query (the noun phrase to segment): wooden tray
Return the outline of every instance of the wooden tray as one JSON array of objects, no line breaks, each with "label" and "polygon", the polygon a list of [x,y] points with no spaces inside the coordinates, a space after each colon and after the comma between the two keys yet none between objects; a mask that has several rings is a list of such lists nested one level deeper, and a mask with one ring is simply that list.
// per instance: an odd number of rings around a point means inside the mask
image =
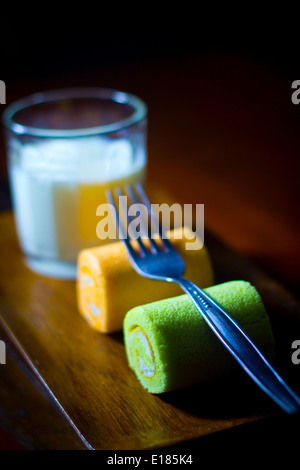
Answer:
[{"label": "wooden tray", "polygon": [[[128,367],[123,344],[122,334],[103,335],[92,330],[77,312],[74,282],[55,280],[40,276],[30,271],[23,262],[23,257],[18,246],[12,214],[8,212],[0,216],[0,280],[1,298],[0,302],[1,324],[9,334],[41,381],[51,394],[88,449],[151,449],[171,445],[259,419],[279,411],[270,401],[250,380],[243,372],[223,381],[188,388],[159,396],[151,395],[142,388],[133,373]],[[294,387],[297,385],[291,372],[290,350],[296,323],[299,329],[300,309],[298,300],[283,287],[247,261],[229,250],[207,233],[205,241],[212,257],[218,282],[234,279],[247,279],[257,287],[265,303],[273,325],[278,355],[278,368]]]}]

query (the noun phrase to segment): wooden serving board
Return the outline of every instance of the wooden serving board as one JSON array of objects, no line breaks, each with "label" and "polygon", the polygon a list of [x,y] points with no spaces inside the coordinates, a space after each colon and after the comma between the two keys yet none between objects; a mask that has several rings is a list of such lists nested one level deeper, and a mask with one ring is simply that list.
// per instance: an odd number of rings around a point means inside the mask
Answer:
[{"label": "wooden serving board", "polygon": [[[158,396],[152,395],[143,389],[127,365],[122,334],[104,335],[93,331],[77,311],[75,291],[75,282],[50,279],[31,272],[26,266],[19,248],[12,214],[8,212],[0,216],[0,282],[1,296],[0,301],[1,325],[9,334],[41,381],[55,399],[66,418],[76,431],[88,449],[153,449],[185,441],[259,419],[279,411],[242,371],[234,376],[218,382],[188,388]],[[273,325],[277,348],[279,370],[296,387],[290,365],[290,350],[293,331],[300,321],[300,307],[298,301],[286,289],[245,260],[232,252],[211,236],[206,235],[205,242],[211,254],[218,282],[234,279],[245,279],[253,283],[262,295]]]}]

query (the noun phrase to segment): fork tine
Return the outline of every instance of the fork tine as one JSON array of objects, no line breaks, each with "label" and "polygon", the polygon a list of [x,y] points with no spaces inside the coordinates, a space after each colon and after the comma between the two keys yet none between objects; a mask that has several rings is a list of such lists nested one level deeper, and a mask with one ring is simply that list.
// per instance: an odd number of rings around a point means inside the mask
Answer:
[{"label": "fork tine", "polygon": [[[140,236],[136,239],[139,247],[141,256],[145,256],[148,254],[148,250],[145,246]],[[126,209],[123,205],[123,211],[125,214],[128,222],[132,220],[132,218],[128,213],[127,206]],[[120,203],[120,196],[122,196],[122,193],[120,188],[116,188],[115,191],[115,193],[118,197]],[[131,241],[132,239],[127,231],[128,237]]]},{"label": "fork tine", "polygon": [[138,193],[143,203],[147,208],[150,215],[151,220],[151,224],[153,224],[155,228],[155,229],[160,237],[163,245],[165,249],[169,251],[169,250],[174,249],[173,245],[171,243],[166,237],[163,231],[163,229],[161,225],[157,216],[153,210],[149,200],[141,184],[137,183],[135,186],[136,190]]},{"label": "fork tine", "polygon": [[115,203],[111,190],[106,190],[105,194],[107,199],[110,204],[114,207],[116,216],[116,226],[119,231],[126,246],[132,258],[136,257],[137,256],[136,252],[132,246],[130,242],[130,240],[129,236],[127,237],[123,230],[122,223],[120,219],[118,209]]},{"label": "fork tine", "polygon": [[105,192],[106,198],[109,203],[114,207],[115,211],[116,218],[115,223],[117,227],[118,230],[119,228],[119,232],[121,235],[122,239],[126,239],[125,235],[121,220],[120,219],[118,209],[115,203],[111,190],[107,189]]},{"label": "fork tine", "polygon": [[[158,253],[159,250],[160,252],[160,248],[156,242],[152,237],[151,239],[151,233],[148,221],[143,220],[143,232],[147,235],[150,245],[150,249],[152,253]],[[130,196],[131,202],[134,204],[139,204],[132,188],[130,185],[126,185],[125,188],[127,192]],[[147,212],[148,219],[149,217],[149,212],[147,207],[143,204],[146,208]]]}]

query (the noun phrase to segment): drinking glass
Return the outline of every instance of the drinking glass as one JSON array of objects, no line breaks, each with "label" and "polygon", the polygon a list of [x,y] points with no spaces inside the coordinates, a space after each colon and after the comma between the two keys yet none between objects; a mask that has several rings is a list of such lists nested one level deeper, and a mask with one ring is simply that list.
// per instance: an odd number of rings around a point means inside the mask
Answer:
[{"label": "drinking glass", "polygon": [[142,99],[129,93],[105,88],[74,88],[37,93],[13,103],[5,109],[3,117],[7,148],[9,177],[13,207],[19,242],[28,266],[38,273],[58,278],[71,279],[76,278],[76,261],[79,250],[103,244],[96,232],[97,220],[96,210],[99,205],[105,203],[105,189],[144,181],[147,158],[147,107]]}]

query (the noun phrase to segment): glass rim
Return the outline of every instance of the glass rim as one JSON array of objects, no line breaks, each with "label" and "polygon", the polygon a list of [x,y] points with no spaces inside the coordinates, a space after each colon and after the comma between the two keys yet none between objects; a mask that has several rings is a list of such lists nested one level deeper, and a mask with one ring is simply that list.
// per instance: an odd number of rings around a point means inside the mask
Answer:
[{"label": "glass rim", "polygon": [[[147,107],[144,101],[134,94],[110,88],[96,87],[75,87],[73,88],[63,88],[35,93],[11,103],[3,112],[2,121],[5,127],[18,135],[24,135],[42,137],[66,137],[83,137],[109,133],[117,131],[137,123],[147,116]],[[15,114],[19,111],[37,104],[58,101],[65,99],[75,99],[78,98],[97,98],[110,100],[120,104],[126,104],[132,106],[133,110],[132,114],[125,118],[108,124],[76,129],[50,129],[24,125],[19,123],[13,119]]]}]

